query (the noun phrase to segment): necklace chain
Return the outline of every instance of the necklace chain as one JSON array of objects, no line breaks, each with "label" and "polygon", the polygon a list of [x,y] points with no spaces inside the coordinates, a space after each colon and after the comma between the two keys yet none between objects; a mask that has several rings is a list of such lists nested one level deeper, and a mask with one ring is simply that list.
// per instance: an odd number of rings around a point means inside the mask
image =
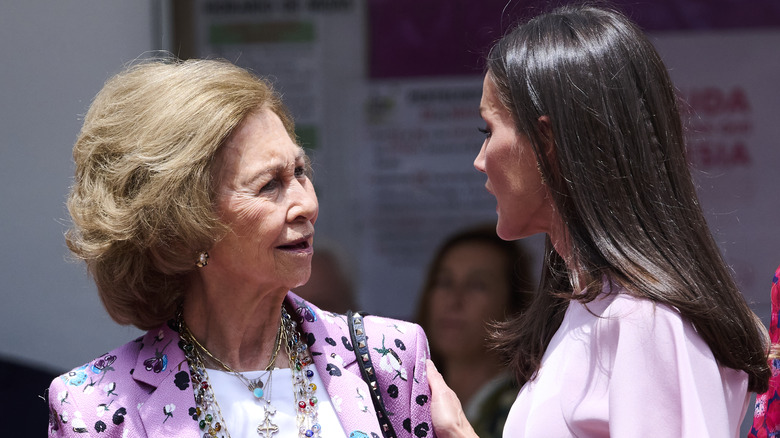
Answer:
[{"label": "necklace chain", "polygon": [[265,385],[262,380],[267,374],[269,382],[270,381],[272,369],[274,367],[281,345],[282,331],[283,321],[280,321],[275,340],[274,347],[274,351],[268,365],[264,368],[267,373],[265,373],[255,379],[249,379],[240,372],[235,370],[228,365],[213,354],[203,345],[197,339],[186,324],[181,324],[183,332],[190,338],[197,348],[204,353],[224,370],[237,377],[248,389],[258,399],[263,398],[265,392],[263,389]]},{"label": "necklace chain", "polygon": [[[202,350],[205,354],[223,368],[224,370],[233,374],[240,374],[240,372],[234,370],[228,365],[214,355],[200,343],[185,324],[184,329],[191,338],[197,347]],[[280,349],[282,332],[282,321],[277,331],[274,347],[274,352],[269,363],[265,368],[265,371],[269,371],[274,365]]]},{"label": "necklace chain", "polygon": [[265,374],[252,381],[228,366],[209,352],[194,336],[184,322],[180,311],[177,317],[182,346],[190,368],[196,403],[196,414],[204,437],[230,437],[209,381],[201,351],[229,372],[239,378],[255,396],[260,401],[265,401],[263,419],[257,427],[258,434],[264,438],[269,438],[279,431],[278,426],[271,420],[277,409],[271,405],[270,392],[271,374],[280,346],[284,343],[289,357],[296,412],[296,421],[299,437],[314,438],[320,437],[321,427],[318,422],[317,407],[316,386],[311,380],[315,373],[309,368],[313,363],[309,354],[306,343],[302,341],[297,331],[297,324],[282,306],[281,313],[281,322],[275,345],[275,351],[267,368],[268,374],[267,391],[259,395],[255,390],[264,386],[261,379]]}]

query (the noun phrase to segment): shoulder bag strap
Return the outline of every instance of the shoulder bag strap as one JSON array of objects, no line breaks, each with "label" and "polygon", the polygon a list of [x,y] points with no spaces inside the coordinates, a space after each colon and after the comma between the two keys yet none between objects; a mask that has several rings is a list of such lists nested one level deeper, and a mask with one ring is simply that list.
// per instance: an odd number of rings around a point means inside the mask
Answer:
[{"label": "shoulder bag strap", "polygon": [[389,420],[380,391],[377,381],[376,373],[371,360],[362,316],[356,312],[349,311],[346,313],[353,348],[360,370],[362,378],[368,385],[370,391],[373,404],[377,414],[377,418],[385,438],[396,438],[395,430]]}]

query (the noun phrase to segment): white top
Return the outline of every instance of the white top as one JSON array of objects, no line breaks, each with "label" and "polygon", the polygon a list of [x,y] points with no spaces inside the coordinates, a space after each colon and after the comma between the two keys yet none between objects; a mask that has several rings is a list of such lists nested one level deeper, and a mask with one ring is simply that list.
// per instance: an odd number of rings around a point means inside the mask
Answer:
[{"label": "white top", "polygon": [[[227,430],[232,438],[250,437],[255,438],[259,436],[256,428],[264,419],[264,402],[257,400],[240,379],[228,372],[207,368],[208,377],[226,425]],[[271,403],[277,410],[271,421],[279,427],[278,433],[274,434],[272,438],[295,438],[299,437],[296,414],[297,408],[294,399],[290,368],[276,369],[272,372],[270,385]],[[318,400],[317,418],[321,426],[321,437],[346,437],[346,434],[334,410],[333,404],[315,367],[309,366],[314,373],[311,382],[317,385],[316,396]],[[264,371],[250,371],[242,374],[251,380],[263,375]],[[265,391],[269,391],[269,385],[265,384]]]},{"label": "white top", "polygon": [[747,389],[748,377],[745,372],[719,366],[710,349],[690,324],[674,309],[621,293],[603,296],[585,305],[573,300],[569,305],[561,325],[550,341],[536,379],[524,385],[512,407],[504,429],[503,437],[685,437],[736,438],[749,401]]}]

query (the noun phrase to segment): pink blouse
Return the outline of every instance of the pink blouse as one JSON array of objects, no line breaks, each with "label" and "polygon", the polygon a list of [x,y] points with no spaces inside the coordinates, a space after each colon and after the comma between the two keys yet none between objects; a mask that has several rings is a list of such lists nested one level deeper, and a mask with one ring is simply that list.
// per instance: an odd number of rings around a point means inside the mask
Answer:
[{"label": "pink blouse", "polygon": [[503,437],[712,437],[738,438],[740,426],[749,402],[748,377],[745,372],[719,366],[709,348],[692,326],[675,309],[621,293],[612,293],[585,305],[575,301],[570,303],[560,327],[551,340],[536,378],[523,386],[511,410],[503,432]]}]

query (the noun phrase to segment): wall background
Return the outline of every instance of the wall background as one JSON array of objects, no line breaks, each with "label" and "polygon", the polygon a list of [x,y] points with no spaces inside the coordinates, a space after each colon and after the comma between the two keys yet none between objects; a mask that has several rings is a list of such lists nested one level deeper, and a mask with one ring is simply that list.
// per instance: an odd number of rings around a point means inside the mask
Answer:
[{"label": "wall background", "polygon": [[76,0],[67,2],[46,1],[4,2],[0,19],[0,91],[2,98],[0,118],[0,221],[3,225],[0,234],[0,269],[3,279],[0,313],[0,355],[60,371],[69,369],[135,335],[136,330],[117,326],[108,318],[82,265],[70,261],[63,237],[67,222],[64,202],[73,172],[71,149],[80,128],[81,118],[93,97],[108,77],[143,53],[162,46],[157,28],[160,2],[147,0],[129,2],[115,1]]}]

